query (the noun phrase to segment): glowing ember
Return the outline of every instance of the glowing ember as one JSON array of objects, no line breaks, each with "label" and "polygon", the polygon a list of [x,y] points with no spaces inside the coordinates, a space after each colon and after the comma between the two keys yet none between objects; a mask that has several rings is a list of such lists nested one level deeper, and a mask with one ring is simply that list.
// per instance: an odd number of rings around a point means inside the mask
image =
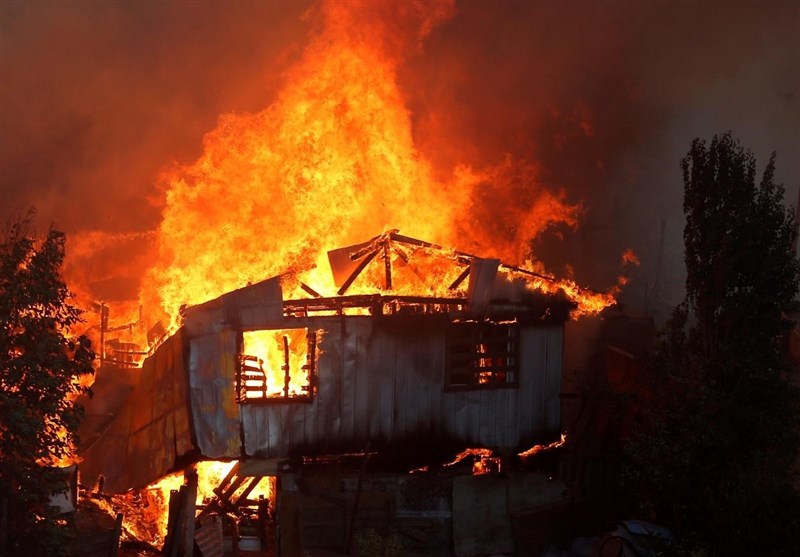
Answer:
[{"label": "glowing ember", "polygon": [[563,446],[566,442],[566,434],[562,433],[559,441],[556,441],[546,445],[535,445],[529,449],[525,451],[518,454],[519,457],[523,459],[527,458],[539,453],[557,448]]}]

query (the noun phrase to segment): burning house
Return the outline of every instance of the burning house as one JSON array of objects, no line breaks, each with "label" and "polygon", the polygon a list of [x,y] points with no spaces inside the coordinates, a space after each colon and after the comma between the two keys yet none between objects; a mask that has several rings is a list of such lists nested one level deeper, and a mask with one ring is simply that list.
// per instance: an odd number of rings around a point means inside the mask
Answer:
[{"label": "burning house", "polygon": [[[486,485],[454,487],[452,478],[442,482],[424,474],[407,474],[411,469],[442,462],[441,457],[476,447],[496,456],[495,467],[507,465],[523,450],[559,439],[563,325],[577,304],[554,286],[550,293],[531,286],[550,279],[523,269],[445,249],[391,231],[359,245],[334,250],[328,254],[338,295],[326,298],[293,275],[267,279],[183,310],[182,326],[146,357],[135,386],[108,429],[85,447],[81,472],[84,484],[103,477],[103,490],[114,493],[147,486],[167,475],[205,461],[238,461],[214,492],[216,501],[198,517],[200,521],[216,510],[237,513],[261,478],[277,478],[271,504],[272,534],[260,531],[262,549],[270,536],[280,555],[294,555],[300,548],[325,547],[350,551],[355,533],[371,524],[383,528],[405,523],[409,539],[430,545],[419,526],[430,522],[463,531],[459,555],[479,554],[475,540],[487,521],[456,517],[459,498],[490,494]],[[404,295],[401,281],[443,283],[445,295]],[[518,488],[502,487],[525,509],[528,478],[517,478]],[[306,296],[284,300],[283,288],[290,283]],[[358,284],[377,281],[383,286],[370,292]],[[489,500],[505,509],[511,503],[494,495]],[[542,489],[527,491],[534,499],[543,493]]]}]

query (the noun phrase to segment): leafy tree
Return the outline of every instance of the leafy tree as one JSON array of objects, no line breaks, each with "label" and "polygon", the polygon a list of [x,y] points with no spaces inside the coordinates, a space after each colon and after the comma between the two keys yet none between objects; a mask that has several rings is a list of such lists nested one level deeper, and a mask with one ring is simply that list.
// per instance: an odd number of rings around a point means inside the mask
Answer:
[{"label": "leafy tree", "polygon": [[54,510],[48,504],[53,493],[64,490],[64,478],[57,466],[70,458],[82,410],[74,401],[77,394],[89,392],[78,381],[91,372],[94,357],[87,337],[71,338],[68,330],[80,320],[81,311],[69,302],[70,294],[60,274],[65,252],[65,234],[51,228],[44,238],[37,241],[30,236],[32,211],[27,216],[11,226],[0,240],[0,555],[59,555],[64,552],[66,531],[54,518]]},{"label": "leafy tree", "polygon": [[800,496],[797,489],[799,395],[788,379],[789,365],[783,340],[791,325],[784,314],[793,308],[800,281],[800,266],[794,252],[795,214],[783,207],[784,188],[774,182],[774,153],[757,185],[755,157],[728,133],[713,138],[710,145],[696,138],[682,164],[684,183],[686,297],[663,332],[652,363],[649,408],[637,437],[627,446],[631,464],[627,473],[641,506],[655,519],[671,525],[695,554],[727,556],[748,555],[800,555]]}]

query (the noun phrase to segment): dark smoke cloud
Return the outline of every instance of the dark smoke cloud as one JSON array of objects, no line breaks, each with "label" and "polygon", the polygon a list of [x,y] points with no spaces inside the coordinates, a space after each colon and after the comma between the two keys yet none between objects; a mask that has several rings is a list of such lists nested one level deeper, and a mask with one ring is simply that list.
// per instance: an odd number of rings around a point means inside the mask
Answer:
[{"label": "dark smoke cloud", "polygon": [[[800,151],[800,4],[789,2],[677,3],[485,2],[458,2],[452,17],[431,30],[419,49],[409,53],[400,69],[401,86],[408,98],[419,150],[447,177],[455,164],[496,165],[508,154],[537,167],[538,180],[550,188],[566,190],[569,201],[585,204],[584,225],[577,230],[556,229],[533,245],[539,258],[560,273],[570,264],[580,282],[606,287],[612,283],[622,249],[633,246],[643,259],[639,279],[628,292],[633,304],[643,304],[645,293],[673,301],[680,296],[682,271],[680,159],[695,136],[708,137],[729,129],[765,163],[770,151],[778,150],[778,179],[785,183],[793,204],[800,181],[797,155]],[[160,220],[159,172],[173,161],[190,162],[200,154],[202,135],[214,127],[221,112],[261,110],[273,101],[282,84],[283,72],[299,57],[319,18],[306,2],[81,2],[3,3],[2,30],[0,216],[4,222],[34,204],[43,223],[53,221],[68,233],[106,232],[102,259],[87,248],[83,263],[95,276],[96,296],[135,297],[136,272],[120,271],[130,260],[145,266],[149,235]],[[665,246],[659,267],[660,221],[665,220]]]},{"label": "dark smoke cloud", "polygon": [[800,98],[800,3],[719,2],[707,3],[627,2],[481,2],[463,4],[450,24],[440,27],[426,40],[425,53],[405,68],[405,80],[415,116],[420,147],[444,167],[463,160],[491,164],[507,153],[539,164],[539,181],[552,188],[565,188],[571,201],[585,204],[584,224],[576,230],[558,230],[534,243],[535,253],[558,273],[572,266],[579,281],[605,288],[619,271],[619,252],[632,246],[643,260],[638,279],[627,289],[628,299],[640,308],[661,301],[672,303],[682,297],[682,186],[679,164],[694,137],[708,138],[730,129],[756,155],[762,169],[773,149],[778,152],[777,178],[787,186],[787,201],[794,205],[800,183]]},{"label": "dark smoke cloud", "polygon": [[[153,237],[137,233],[154,230],[160,220],[162,193],[157,185],[160,172],[175,161],[188,163],[201,153],[203,134],[213,128],[222,112],[259,110],[278,92],[282,82],[282,71],[303,51],[309,26],[302,16],[309,6],[301,2],[68,2],[4,3],[2,21],[2,109],[0,180],[0,218],[5,222],[24,213],[29,206],[37,207],[39,227],[53,222],[68,233],[73,249],[84,255],[70,263],[92,274],[91,286],[99,298],[135,297],[141,265],[146,263]],[[92,235],[97,251],[74,245],[86,231],[104,231],[107,235]]]}]

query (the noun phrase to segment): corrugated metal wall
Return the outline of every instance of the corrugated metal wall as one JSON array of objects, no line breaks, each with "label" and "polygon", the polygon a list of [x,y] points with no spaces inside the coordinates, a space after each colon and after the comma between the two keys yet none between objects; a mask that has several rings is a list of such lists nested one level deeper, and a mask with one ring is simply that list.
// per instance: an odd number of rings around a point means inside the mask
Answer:
[{"label": "corrugated metal wall", "polygon": [[367,440],[391,442],[429,434],[471,445],[503,450],[523,449],[534,443],[559,433],[559,393],[561,378],[562,326],[521,326],[519,387],[444,392],[446,316],[372,316],[326,317],[286,320],[281,324],[272,323],[273,328],[305,327],[323,331],[318,360],[318,393],[312,402],[279,402],[237,405],[234,392],[234,372],[237,331],[230,329],[191,339],[189,365],[192,408],[198,444],[205,457],[240,457],[240,440],[243,427],[245,453],[262,457],[284,457],[309,446],[319,450],[348,446],[362,446]]},{"label": "corrugated metal wall", "polygon": [[84,455],[80,468],[84,483],[93,484],[101,474],[105,479],[105,492],[121,492],[131,488],[140,488],[167,474],[173,467],[177,458],[189,452],[193,447],[189,417],[187,375],[184,360],[184,331],[182,329],[163,343],[154,354],[145,360],[138,383],[120,414],[101,438]]}]

